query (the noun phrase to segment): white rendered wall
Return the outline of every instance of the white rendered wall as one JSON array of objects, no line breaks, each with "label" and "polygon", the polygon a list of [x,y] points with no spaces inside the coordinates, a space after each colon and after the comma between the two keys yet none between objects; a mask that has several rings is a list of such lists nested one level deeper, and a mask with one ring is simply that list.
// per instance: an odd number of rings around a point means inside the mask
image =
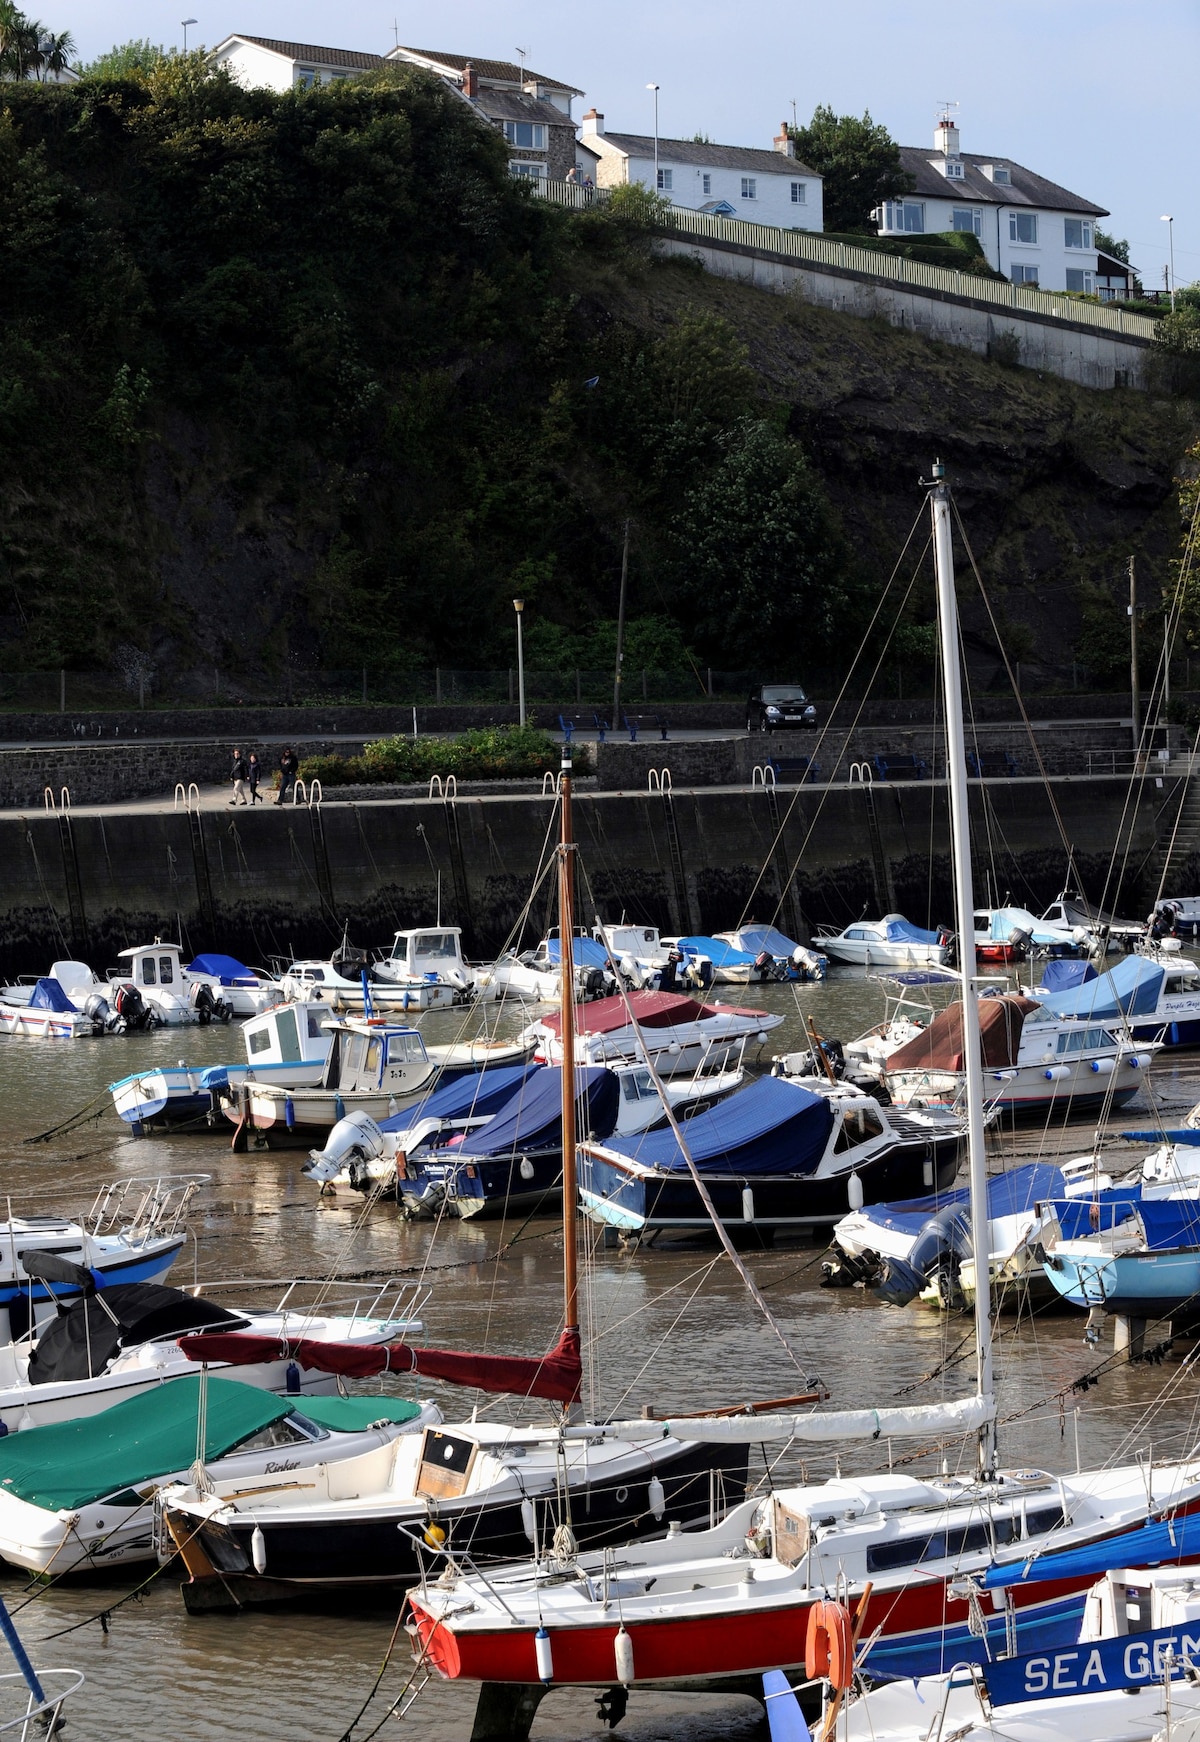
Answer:
[{"label": "white rendered wall", "polygon": [[[955,207],[980,211],[981,225],[980,242],[989,263],[1006,277],[1011,277],[1014,265],[1037,266],[1039,289],[1065,290],[1067,269],[1097,272],[1097,250],[1066,248],[1064,223],[1069,218],[1080,219],[1094,227],[1096,220],[1086,214],[1021,207],[976,205],[965,193],[957,197],[952,193],[944,200],[915,195],[906,196],[909,201],[918,201],[925,206],[925,235],[951,231]],[[1009,213],[1032,213],[1037,216],[1038,238],[1036,246],[1010,240]],[[879,233],[890,236],[917,235],[921,233],[882,229]]]},{"label": "white rendered wall", "polygon": [[[820,231],[823,226],[822,181],[799,170],[781,173],[713,167],[678,162],[664,148],[659,155],[659,169],[670,173],[671,185],[661,191],[676,206],[697,210],[712,202],[727,201],[740,219],[778,227]],[[628,157],[614,150],[605,151],[603,140],[585,134],[583,143],[602,151],[600,186],[613,186],[635,181],[652,190],[655,185],[654,157]],[[742,196],[743,172],[755,182],[756,199],[750,200]],[[802,183],[806,197],[803,205],[791,202],[791,182]],[[705,191],[704,176],[709,176],[709,191]],[[789,161],[780,154],[781,166]]]},{"label": "white rendered wall", "polygon": [[254,44],[234,43],[216,57],[214,64],[226,70],[240,84],[249,88],[265,88],[277,91],[287,91],[294,83],[294,63],[287,58]]}]

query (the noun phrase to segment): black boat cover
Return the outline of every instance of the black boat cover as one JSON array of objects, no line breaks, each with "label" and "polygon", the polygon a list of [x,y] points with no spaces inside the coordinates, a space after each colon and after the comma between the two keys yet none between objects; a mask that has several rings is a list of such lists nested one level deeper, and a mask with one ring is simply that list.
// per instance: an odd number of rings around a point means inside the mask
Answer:
[{"label": "black boat cover", "polygon": [[152,1283],[122,1283],[102,1289],[103,1306],[98,1295],[76,1300],[60,1312],[38,1341],[28,1361],[28,1381],[35,1385],[85,1380],[101,1373],[121,1348],[212,1327],[235,1329],[247,1325],[244,1316],[176,1289]]}]

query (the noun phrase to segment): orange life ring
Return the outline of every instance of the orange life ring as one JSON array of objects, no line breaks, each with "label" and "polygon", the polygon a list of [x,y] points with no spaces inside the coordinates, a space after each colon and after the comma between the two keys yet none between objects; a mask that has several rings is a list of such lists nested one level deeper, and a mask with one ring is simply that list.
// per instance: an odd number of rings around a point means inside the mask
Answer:
[{"label": "orange life ring", "polygon": [[834,1689],[846,1690],[851,1686],[853,1675],[853,1636],[850,1612],[844,1605],[831,1601],[817,1601],[810,1607],[805,1648],[805,1673],[809,1680],[826,1679]]}]

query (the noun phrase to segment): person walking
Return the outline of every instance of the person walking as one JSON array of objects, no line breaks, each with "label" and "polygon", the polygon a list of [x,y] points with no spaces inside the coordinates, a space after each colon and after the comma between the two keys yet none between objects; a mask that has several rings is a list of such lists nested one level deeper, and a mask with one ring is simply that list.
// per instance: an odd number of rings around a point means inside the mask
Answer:
[{"label": "person walking", "polygon": [[249,765],[240,748],[234,748],[232,756],[231,775],[234,797],[229,801],[231,805],[250,804],[247,794],[247,783],[249,775]]},{"label": "person walking", "polygon": [[299,768],[299,760],[291,746],[287,746],[283,751],[280,757],[281,780],[279,794],[275,801],[275,805],[282,805],[286,800],[289,792],[293,791]]},{"label": "person walking", "polygon": [[261,773],[261,767],[257,753],[251,752],[248,761],[248,780],[251,806],[261,801],[258,790]]}]

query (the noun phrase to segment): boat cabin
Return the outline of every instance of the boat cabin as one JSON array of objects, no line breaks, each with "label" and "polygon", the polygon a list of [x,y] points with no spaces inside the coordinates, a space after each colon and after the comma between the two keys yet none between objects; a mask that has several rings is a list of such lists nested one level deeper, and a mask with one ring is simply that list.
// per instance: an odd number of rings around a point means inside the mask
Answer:
[{"label": "boat cabin", "polygon": [[330,1007],[320,1002],[291,1004],[280,1004],[242,1024],[242,1034],[248,1063],[253,1067],[305,1062],[320,1062],[328,1057],[331,1041],[326,1025],[330,1022]]},{"label": "boat cabin", "polygon": [[391,1024],[379,1018],[327,1020],[332,1039],[323,1086],[343,1094],[356,1091],[381,1092],[407,1092],[413,1085],[413,1077],[432,1068],[422,1036],[416,1030]]},{"label": "boat cabin", "polygon": [[180,946],[156,939],[153,944],[128,948],[118,953],[118,959],[129,966],[113,972],[110,978],[122,982],[130,981],[139,988],[166,988],[174,992],[186,991]]},{"label": "boat cabin", "polygon": [[465,983],[471,976],[462,955],[460,927],[441,926],[429,928],[413,928],[397,931],[394,936],[390,957],[390,966],[401,968],[411,977],[433,976],[440,980],[453,979],[457,984],[459,975]]},{"label": "boat cabin", "polygon": [[666,951],[656,927],[623,924],[598,926],[595,935],[606,945],[613,958],[618,961],[624,956],[653,961],[666,957]]}]

